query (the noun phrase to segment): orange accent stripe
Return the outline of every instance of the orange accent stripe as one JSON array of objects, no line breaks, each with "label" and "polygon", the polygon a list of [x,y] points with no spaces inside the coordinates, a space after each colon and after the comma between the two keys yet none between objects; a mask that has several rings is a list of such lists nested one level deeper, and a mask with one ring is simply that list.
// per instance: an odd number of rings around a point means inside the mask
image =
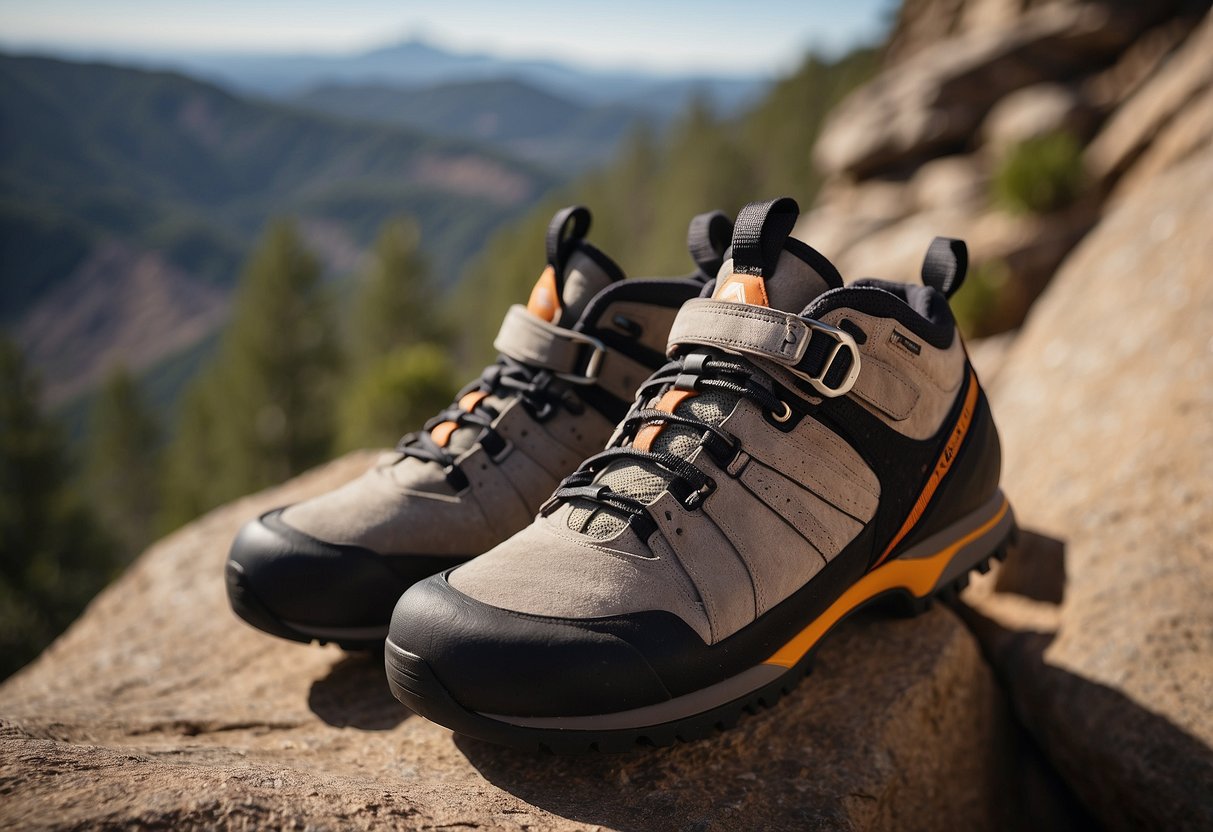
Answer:
[{"label": "orange accent stripe", "polygon": [[953,557],[961,548],[996,526],[1007,513],[1009,506],[1005,498],[1000,508],[992,518],[968,534],[950,544],[938,553],[925,558],[897,559],[867,574],[845,592],[822,614],[763,663],[791,668],[839,621],[863,603],[891,589],[905,588],[921,599],[931,592]]},{"label": "orange accent stripe", "polygon": [[971,423],[977,400],[979,388],[975,374],[970,367],[969,374],[969,386],[963,406],[953,430],[924,488],[902,526],[875,563],[874,567],[883,563],[894,549],[915,526],[926,509],[941,482],[948,472],[966,436]]},{"label": "orange accent stripe", "polygon": [[[643,426],[638,432],[631,446],[640,451],[649,452],[653,441],[658,437],[664,427],[664,423],[651,423]],[[685,400],[697,395],[696,391],[672,389],[666,391],[654,408],[669,413],[673,413],[675,408]]]}]

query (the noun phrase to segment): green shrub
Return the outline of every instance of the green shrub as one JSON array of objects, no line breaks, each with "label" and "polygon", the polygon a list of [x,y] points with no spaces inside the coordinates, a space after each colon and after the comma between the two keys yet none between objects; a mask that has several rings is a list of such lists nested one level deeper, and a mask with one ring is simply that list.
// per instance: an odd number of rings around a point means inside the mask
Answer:
[{"label": "green shrub", "polygon": [[59,428],[39,407],[40,386],[17,347],[0,333],[0,681],[33,658],[75,618],[95,594],[112,578],[120,564],[115,543],[72,485],[73,466]]},{"label": "green shrub", "polygon": [[402,435],[421,428],[423,423],[449,404],[456,389],[457,374],[447,351],[433,344],[419,344],[393,351],[367,368],[354,382],[341,404],[339,418],[339,446],[344,450],[359,448],[393,446]]},{"label": "green shrub", "polygon": [[951,308],[965,337],[981,337],[992,334],[991,322],[996,317],[1009,277],[1009,269],[1004,261],[994,260],[974,266],[970,271],[962,287],[950,301]]},{"label": "green shrub", "polygon": [[1010,149],[1001,164],[993,180],[994,200],[1003,208],[1014,213],[1044,214],[1061,209],[1073,203],[1080,193],[1084,183],[1081,148],[1077,140],[1069,133],[1057,132],[1021,142]]}]

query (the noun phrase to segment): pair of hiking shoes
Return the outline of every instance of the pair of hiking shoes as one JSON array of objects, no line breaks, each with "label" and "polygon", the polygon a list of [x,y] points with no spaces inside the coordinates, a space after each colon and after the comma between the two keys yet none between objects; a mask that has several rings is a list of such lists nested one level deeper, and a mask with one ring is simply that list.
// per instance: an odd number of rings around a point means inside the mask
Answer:
[{"label": "pair of hiking shoes", "polygon": [[936,237],[923,260],[923,286],[864,279],[847,286],[823,255],[790,235],[799,209],[785,198],[745,206],[733,226],[720,211],[694,218],[688,238],[697,270],[679,279],[631,280],[586,238],[591,215],[581,206],[558,212],[547,231],[547,264],[526,305],[510,308],[495,343],[500,356],[452,405],[385,455],[364,476],[328,494],[266,514],[240,531],[227,566],[228,597],[239,616],[267,633],[302,641],[334,641],[348,648],[384,645],[388,682],[395,696],[415,711],[455,731],[492,742],[561,751],[610,750],[699,738],[735,723],[743,710],[774,702],[804,674],[817,643],[845,616],[876,599],[893,598],[915,613],[1002,554],[1015,525],[999,483],[1000,451],[995,425],[946,300],[962,284],[968,259],[962,242]]}]

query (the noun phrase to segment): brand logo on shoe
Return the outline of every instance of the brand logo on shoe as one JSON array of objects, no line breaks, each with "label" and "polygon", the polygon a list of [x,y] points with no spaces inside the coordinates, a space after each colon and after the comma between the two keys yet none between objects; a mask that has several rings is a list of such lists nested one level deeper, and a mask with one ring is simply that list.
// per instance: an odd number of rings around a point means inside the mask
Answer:
[{"label": "brand logo on shoe", "polygon": [[921,354],[921,345],[894,329],[890,338],[892,342],[901,346],[916,356]]},{"label": "brand logo on shoe", "polygon": [[739,273],[732,273],[719,284],[713,296],[716,300],[760,306],[770,306],[764,280],[761,276]]}]

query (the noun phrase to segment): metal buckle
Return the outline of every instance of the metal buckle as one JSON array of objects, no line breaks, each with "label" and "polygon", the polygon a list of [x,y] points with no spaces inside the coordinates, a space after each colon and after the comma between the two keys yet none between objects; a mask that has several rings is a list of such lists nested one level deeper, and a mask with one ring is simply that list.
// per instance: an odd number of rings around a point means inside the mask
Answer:
[{"label": "metal buckle", "polygon": [[[836,342],[819,374],[814,375],[790,368],[795,375],[805,380],[823,396],[832,398],[845,395],[851,390],[859,375],[861,362],[858,347],[852,335],[843,330],[815,320],[801,319],[811,330],[820,331],[834,338]],[[832,388],[825,383],[825,378],[829,376],[835,360],[844,348],[852,353],[852,362],[846,376],[838,387]]]},{"label": "metal buckle", "polygon": [[607,353],[607,347],[599,340],[584,333],[568,330],[560,334],[569,340],[583,344],[592,350],[584,371],[580,373],[555,373],[556,377],[577,384],[590,385],[596,383],[603,361]]}]

